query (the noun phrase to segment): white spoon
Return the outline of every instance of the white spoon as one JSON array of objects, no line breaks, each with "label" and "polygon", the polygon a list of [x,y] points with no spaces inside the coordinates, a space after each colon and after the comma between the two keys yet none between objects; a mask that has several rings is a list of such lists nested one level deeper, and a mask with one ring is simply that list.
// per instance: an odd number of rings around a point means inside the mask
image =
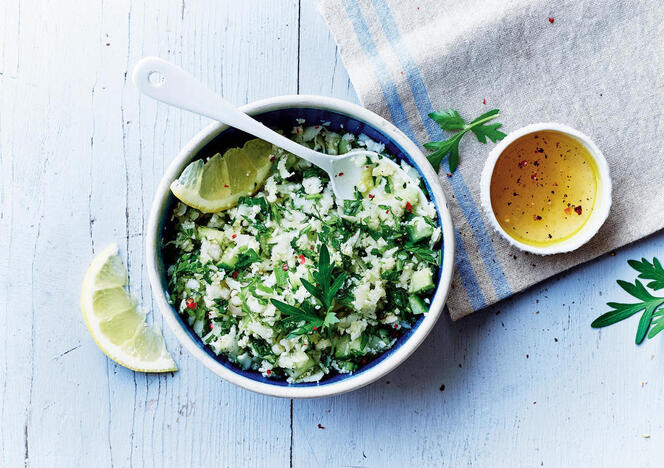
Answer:
[{"label": "white spoon", "polygon": [[[328,173],[336,197],[342,200],[354,198],[354,188],[360,183],[364,159],[367,155],[373,160],[382,156],[367,150],[356,149],[343,155],[331,156],[315,151],[279,134],[243,112],[207,88],[191,75],[172,63],[155,57],[148,57],[143,59],[135,66],[132,76],[133,81],[140,92],[155,99],[179,108],[203,115],[236,128],[275,145],[319,167]],[[411,179],[398,164],[387,158],[383,158],[405,177]]]}]

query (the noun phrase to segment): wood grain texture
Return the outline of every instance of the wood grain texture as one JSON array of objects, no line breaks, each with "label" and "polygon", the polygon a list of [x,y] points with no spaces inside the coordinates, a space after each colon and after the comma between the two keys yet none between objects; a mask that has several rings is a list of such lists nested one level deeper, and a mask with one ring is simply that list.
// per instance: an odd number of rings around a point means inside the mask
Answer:
[{"label": "wood grain texture", "polygon": [[[220,380],[187,355],[167,329],[165,338],[181,369],[173,375],[147,376],[129,371],[104,358],[88,335],[78,309],[79,284],[91,255],[111,241],[118,242],[128,266],[132,290],[149,310],[153,305],[145,268],[143,234],[152,196],[167,163],[208,120],[139,97],[126,76],[136,61],[146,55],[157,55],[180,64],[237,105],[267,96],[300,92],[357,100],[329,31],[309,0],[255,1],[92,1],[5,0],[0,5],[0,341],[0,467],[37,466],[231,466],[540,466],[657,466],[664,426],[663,338],[634,347],[635,320],[598,332],[588,326],[609,299],[626,299],[613,280],[634,277],[625,262],[627,258],[659,255],[664,249],[664,235],[660,234],[543,284],[492,309],[452,324],[445,315],[422,347],[395,372],[365,389],[335,398],[293,402],[254,395]],[[160,315],[148,317],[163,326]]]}]

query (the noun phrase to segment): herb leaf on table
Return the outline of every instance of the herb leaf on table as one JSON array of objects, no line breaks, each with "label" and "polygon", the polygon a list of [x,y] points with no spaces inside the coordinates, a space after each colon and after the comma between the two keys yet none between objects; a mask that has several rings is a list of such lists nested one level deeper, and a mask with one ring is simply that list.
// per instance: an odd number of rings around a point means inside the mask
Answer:
[{"label": "herb leaf on table", "polygon": [[[641,302],[627,303],[610,302],[606,304],[613,309],[600,316],[591,323],[592,328],[599,328],[614,324],[630,317],[643,310],[638,326],[635,341],[639,345],[646,337],[651,338],[664,329],[664,308],[660,307],[664,304],[664,297],[658,297],[651,294],[641,281],[635,279],[634,284],[621,280],[616,280],[620,287]],[[652,280],[646,285],[653,290],[664,289],[664,269],[658,259],[654,258],[652,263],[643,258],[640,262],[635,260],[628,261],[629,265],[640,273],[637,278]]]},{"label": "herb leaf on table", "polygon": [[654,257],[652,263],[649,262],[643,257],[640,262],[635,260],[629,260],[628,263],[631,267],[639,272],[638,278],[649,280],[654,280],[647,284],[648,287],[655,290],[664,289],[664,268],[658,259]]},{"label": "herb leaf on table", "polygon": [[289,338],[319,330],[321,331],[340,321],[332,310],[335,300],[335,296],[343,286],[347,278],[347,274],[342,272],[334,278],[334,269],[330,263],[329,251],[326,245],[322,244],[319,251],[317,270],[312,272],[312,276],[317,281],[315,285],[303,278],[299,279],[303,286],[321,305],[323,315],[307,302],[303,302],[299,307],[290,305],[279,300],[271,299],[272,304],[286,316],[285,321],[296,324],[305,323],[291,331],[287,338]]},{"label": "herb leaf on table", "polygon": [[498,129],[503,125],[499,123],[489,124],[485,124],[499,116],[499,109],[494,109],[485,113],[468,123],[459,115],[458,111],[451,109],[430,113],[429,117],[435,121],[440,126],[442,130],[458,130],[460,131],[447,139],[442,141],[425,143],[423,147],[434,152],[426,156],[436,171],[445,157],[448,157],[448,163],[450,172],[454,172],[458,166],[459,162],[459,145],[462,138],[468,131],[474,133],[480,143],[487,143],[487,138],[494,143],[504,138],[507,135]]}]

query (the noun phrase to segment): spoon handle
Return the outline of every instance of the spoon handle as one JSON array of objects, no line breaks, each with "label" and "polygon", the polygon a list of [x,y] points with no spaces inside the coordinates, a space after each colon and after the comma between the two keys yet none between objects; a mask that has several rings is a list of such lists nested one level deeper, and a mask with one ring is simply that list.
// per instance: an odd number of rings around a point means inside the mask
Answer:
[{"label": "spoon handle", "polygon": [[241,130],[286,150],[322,168],[328,173],[332,172],[332,162],[329,157],[305,147],[277,133],[238,109],[232,104],[222,98],[201,83],[194,77],[179,67],[162,59],[154,57],[146,57],[135,66],[132,76],[132,80],[140,92],[155,99],[179,108],[203,115]]}]

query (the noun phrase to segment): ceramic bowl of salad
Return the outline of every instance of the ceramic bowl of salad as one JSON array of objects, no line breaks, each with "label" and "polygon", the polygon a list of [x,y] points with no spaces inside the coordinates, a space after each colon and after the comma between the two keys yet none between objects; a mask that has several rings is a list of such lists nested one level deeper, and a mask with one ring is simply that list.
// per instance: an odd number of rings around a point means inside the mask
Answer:
[{"label": "ceramic bowl of salad", "polygon": [[[454,233],[451,217],[437,175],[417,146],[391,123],[358,105],[335,99],[316,96],[283,96],[250,103],[241,109],[268,126],[306,146],[333,155],[363,148],[382,155],[362,161],[362,181],[355,189],[355,199],[336,201],[326,173],[293,155],[226,125],[214,122],[193,138],[169,166],[156,192],[147,229],[147,258],[150,281],[156,302],[176,338],[196,359],[223,379],[253,391],[277,397],[308,398],[331,396],[363,387],[387,374],[408,358],[426,338],[442,312],[454,269]],[[385,157],[399,162],[401,171],[381,162]]]}]

